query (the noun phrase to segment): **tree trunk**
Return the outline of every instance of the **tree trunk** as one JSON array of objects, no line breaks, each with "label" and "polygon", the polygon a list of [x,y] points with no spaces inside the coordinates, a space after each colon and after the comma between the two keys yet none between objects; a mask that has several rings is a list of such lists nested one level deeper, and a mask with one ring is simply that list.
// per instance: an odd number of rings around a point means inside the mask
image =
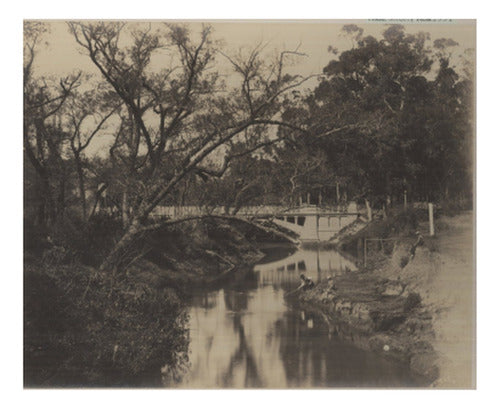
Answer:
[{"label": "tree trunk", "polygon": [[103,271],[115,272],[120,265],[124,258],[125,254],[127,250],[132,244],[138,235],[141,229],[141,223],[136,219],[134,219],[127,229],[125,234],[121,238],[100,266],[99,269]]},{"label": "tree trunk", "polygon": [[56,218],[63,217],[65,213],[66,199],[66,178],[65,169],[61,167],[60,173],[59,186],[57,200],[57,208],[55,216]]},{"label": "tree trunk", "polygon": [[35,155],[27,139],[27,135],[24,135],[24,149],[26,154],[40,181],[37,185],[36,191],[39,202],[37,209],[38,225],[46,229],[49,223],[50,213],[53,209],[53,205],[52,196],[49,179],[49,172],[46,165],[43,164]]},{"label": "tree trunk", "polygon": [[122,207],[121,211],[122,217],[122,225],[124,229],[126,229],[129,223],[128,210],[128,197],[126,189],[122,194]]},{"label": "tree trunk", "polygon": [[78,153],[76,151],[75,154],[75,159],[79,185],[80,200],[83,220],[86,221],[87,219],[87,208],[85,192],[85,183],[83,170],[80,158]]},{"label": "tree trunk", "polygon": [[43,228],[47,228],[50,223],[50,220],[52,216],[53,207],[53,203],[50,185],[48,178],[45,175],[41,176],[39,175],[41,182],[37,189],[37,193],[39,201],[38,212],[38,225]]}]

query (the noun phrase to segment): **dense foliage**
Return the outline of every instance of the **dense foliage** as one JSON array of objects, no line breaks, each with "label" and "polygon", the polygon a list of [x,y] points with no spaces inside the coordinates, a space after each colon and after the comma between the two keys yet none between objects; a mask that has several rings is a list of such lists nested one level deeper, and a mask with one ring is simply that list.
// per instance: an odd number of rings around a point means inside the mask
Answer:
[{"label": "dense foliage", "polygon": [[[429,38],[426,34],[412,35],[406,34],[402,26],[390,26],[380,39],[363,35],[363,30],[351,25],[343,29],[355,35],[356,45],[350,50],[344,51],[324,68],[324,76],[311,95],[289,109],[289,116],[301,115],[304,121],[317,131],[311,136],[301,137],[302,145],[298,148],[288,147],[299,160],[306,160],[300,154],[306,155],[310,164],[323,154],[325,163],[314,171],[320,181],[316,186],[316,197],[321,192],[332,201],[338,200],[338,193],[332,187],[332,179],[342,185],[343,192],[351,199],[368,198],[373,201],[402,202],[404,190],[412,201],[460,201],[464,207],[472,204],[474,132],[473,123],[473,83],[471,77],[461,76],[450,65],[451,54],[448,48],[457,44],[450,40],[435,40],[433,48],[427,45]],[[312,177],[302,179],[302,184],[310,191]],[[328,131],[337,128],[337,132]]]}]

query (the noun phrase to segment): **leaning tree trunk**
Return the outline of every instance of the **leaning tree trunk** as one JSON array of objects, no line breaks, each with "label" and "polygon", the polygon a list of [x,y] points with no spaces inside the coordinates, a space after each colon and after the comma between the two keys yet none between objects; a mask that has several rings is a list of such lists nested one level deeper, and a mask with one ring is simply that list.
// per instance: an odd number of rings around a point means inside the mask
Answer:
[{"label": "leaning tree trunk", "polygon": [[127,251],[129,250],[131,246],[137,238],[141,231],[142,224],[140,223],[139,219],[135,218],[130,224],[127,229],[125,233],[118,242],[113,248],[112,250],[101,264],[99,268],[102,271],[106,271],[113,272],[120,267],[126,256]]},{"label": "leaning tree trunk", "polygon": [[166,196],[178,182],[182,180],[189,170],[187,167],[186,169],[173,177],[160,192],[156,194],[153,198],[146,202],[144,202],[133,216],[125,228],[125,233],[114,247],[100,266],[100,270],[106,270],[115,271],[120,265],[122,261],[131,245],[140,233],[144,231],[144,227],[143,223],[154,209],[158,205],[162,198]]}]

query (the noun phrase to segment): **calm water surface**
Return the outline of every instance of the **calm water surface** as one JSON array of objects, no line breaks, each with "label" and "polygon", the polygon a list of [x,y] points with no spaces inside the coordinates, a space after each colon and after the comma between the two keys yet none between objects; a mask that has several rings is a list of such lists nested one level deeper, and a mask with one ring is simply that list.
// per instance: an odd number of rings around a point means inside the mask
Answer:
[{"label": "calm water surface", "polygon": [[180,386],[188,388],[243,388],[364,387],[405,387],[417,386],[406,368],[398,365],[376,354],[363,351],[352,344],[331,333],[323,319],[305,312],[283,297],[300,284],[299,274],[303,272],[316,282],[338,274],[348,274],[356,269],[355,264],[333,251],[299,250],[292,254],[290,250],[274,249],[254,268],[222,289],[196,293],[191,303],[189,328],[190,334],[189,370]]}]

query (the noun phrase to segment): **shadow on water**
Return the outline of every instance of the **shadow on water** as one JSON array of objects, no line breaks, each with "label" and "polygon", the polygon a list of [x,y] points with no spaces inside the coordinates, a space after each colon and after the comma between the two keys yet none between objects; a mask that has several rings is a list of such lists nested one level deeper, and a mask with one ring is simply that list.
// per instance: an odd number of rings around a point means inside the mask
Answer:
[{"label": "shadow on water", "polygon": [[390,361],[379,355],[359,349],[351,343],[332,333],[322,318],[303,311],[293,303],[285,301],[285,294],[299,285],[299,274],[303,272],[317,282],[333,275],[348,274],[356,268],[354,264],[334,251],[308,250],[302,249],[292,253],[288,250],[278,249],[281,258],[271,254],[251,270],[241,275],[238,280],[214,291],[197,291],[191,300],[189,325],[190,339],[189,358],[190,366],[180,386],[186,388],[280,388],[349,387],[411,387],[418,386],[407,368]]}]

